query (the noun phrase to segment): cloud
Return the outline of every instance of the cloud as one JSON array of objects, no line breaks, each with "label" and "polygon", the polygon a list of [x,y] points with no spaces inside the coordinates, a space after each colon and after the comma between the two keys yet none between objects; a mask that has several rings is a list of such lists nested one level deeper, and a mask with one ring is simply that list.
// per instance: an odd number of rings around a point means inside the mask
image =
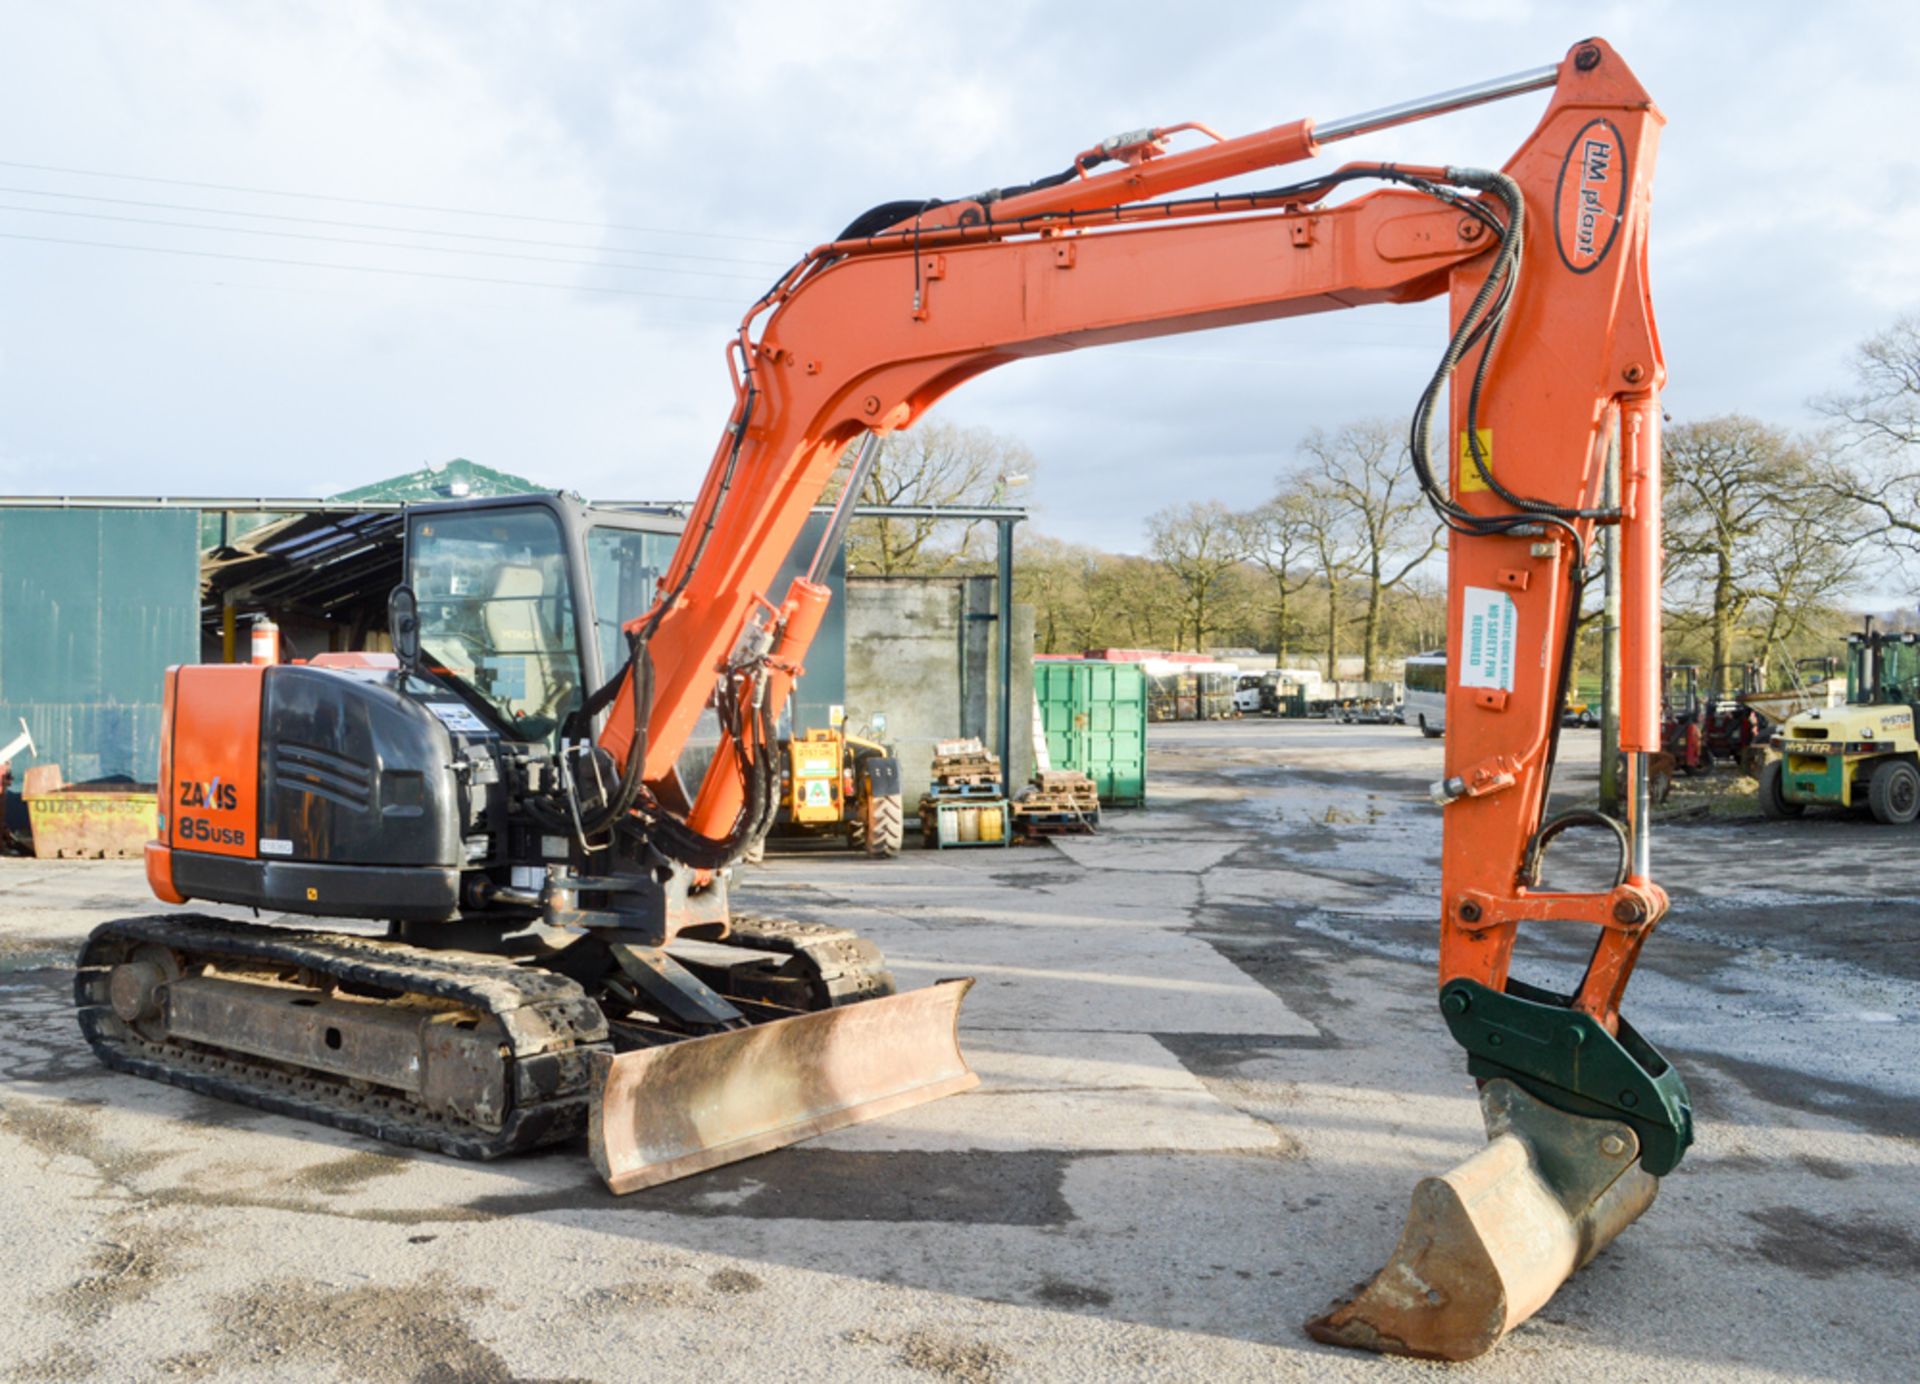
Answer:
[{"label": "cloud", "polygon": [[[731,401],[722,351],[737,316],[781,266],[876,201],[1009,185],[1063,167],[1076,151],[1117,130],[1196,117],[1234,134],[1309,115],[1325,119],[1555,60],[1586,30],[1610,36],[1669,115],[1656,194],[1653,271],[1677,417],[1736,410],[1799,426],[1806,398],[1841,381],[1849,346],[1920,300],[1920,196],[1903,127],[1920,16],[1910,5],[1713,9],[1604,4],[1572,23],[1561,7],[1509,2],[1241,5],[1191,24],[1163,6],[1121,4],[1086,13],[1038,3],[950,8],[754,1],[724,6],[12,5],[0,66],[0,159],[309,194],[295,198],[0,167],[0,218],[0,234],[61,239],[0,241],[0,407],[6,487],[85,492],[321,493],[459,454],[594,495],[688,495],[697,488]],[[1043,461],[1032,499],[1050,532],[1118,548],[1138,548],[1145,514],[1188,497],[1259,500],[1308,427],[1407,411],[1442,344],[1443,319],[1432,305],[1221,331],[1016,364],[961,389],[941,411],[1023,437]],[[1497,164],[1527,134],[1542,104],[1537,96],[1337,146],[1336,156]],[[53,210],[195,223],[173,227],[48,215]],[[371,204],[491,210],[514,220]]]}]

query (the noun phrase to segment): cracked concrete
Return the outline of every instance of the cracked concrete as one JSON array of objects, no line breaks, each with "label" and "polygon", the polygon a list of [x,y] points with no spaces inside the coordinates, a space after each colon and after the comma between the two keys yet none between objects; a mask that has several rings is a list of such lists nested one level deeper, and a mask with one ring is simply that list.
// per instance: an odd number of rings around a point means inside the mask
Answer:
[{"label": "cracked concrete", "polygon": [[[1482,1143],[1471,1085],[1432,1004],[1440,820],[1423,795],[1441,751],[1409,729],[1257,722],[1153,728],[1153,807],[1108,816],[1102,836],[1034,849],[918,852],[884,863],[825,853],[773,858],[742,882],[749,906],[847,924],[878,939],[905,984],[975,973],[962,1036],[984,1084],[974,1092],[624,1199],[608,1198],[576,1148],[480,1166],[420,1155],[109,1074],[92,1065],[69,1016],[72,947],[98,921],[153,910],[135,866],[0,860],[0,1292],[13,1307],[0,1366],[6,1378],[620,1379],[652,1377],[921,1379],[1430,1377],[1436,1367],[1332,1352],[1306,1341],[1298,1324],[1384,1259],[1416,1179],[1460,1160]],[[1664,829],[1654,856],[1676,908],[1647,951],[1627,1009],[1686,1071],[1700,1118],[1699,1142],[1647,1216],[1490,1356],[1457,1372],[1475,1378],[1908,1379],[1920,1209],[1920,893],[1911,867],[1920,836],[1842,821],[1754,821]],[[1552,981],[1579,966],[1586,939],[1543,931],[1524,940],[1517,974]],[[1566,763],[1591,755],[1591,736],[1568,734]]]}]

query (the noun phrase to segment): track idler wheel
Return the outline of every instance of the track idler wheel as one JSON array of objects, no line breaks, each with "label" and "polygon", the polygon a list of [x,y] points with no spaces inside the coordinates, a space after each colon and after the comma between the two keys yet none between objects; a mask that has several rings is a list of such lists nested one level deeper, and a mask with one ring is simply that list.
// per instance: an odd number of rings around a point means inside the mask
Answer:
[{"label": "track idler wheel", "polygon": [[1484,1085],[1480,1101],[1490,1140],[1488,1147],[1446,1173],[1419,1183],[1400,1241],[1384,1268],[1354,1297],[1305,1325],[1310,1336],[1323,1343],[1399,1355],[1459,1361],[1480,1356],[1547,1302],[1567,1278],[1593,1258],[1652,1204],[1659,1180],[1639,1167],[1639,1140],[1631,1127],[1615,1121],[1573,1115],[1544,1104],[1508,1080],[1494,1079]]},{"label": "track idler wheel", "polygon": [[115,1015],[143,1037],[162,1042],[167,1035],[163,1012],[166,987],[181,978],[183,971],[178,955],[169,948],[146,943],[136,948],[129,959],[113,967],[109,975],[109,1000]]}]

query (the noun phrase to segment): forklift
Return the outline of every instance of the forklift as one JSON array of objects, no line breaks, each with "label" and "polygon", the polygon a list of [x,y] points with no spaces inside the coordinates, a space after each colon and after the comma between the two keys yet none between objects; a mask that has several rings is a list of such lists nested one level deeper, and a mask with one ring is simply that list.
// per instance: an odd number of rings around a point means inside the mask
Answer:
[{"label": "forklift", "polygon": [[1701,669],[1698,665],[1666,665],[1663,669],[1663,686],[1661,706],[1661,732],[1662,752],[1670,757],[1674,767],[1689,777],[1711,772],[1716,765],[1709,735],[1709,703],[1702,694]]},{"label": "forklift", "polygon": [[[797,730],[783,741],[780,751],[781,785],[779,808],[770,836],[792,839],[842,836],[849,847],[876,859],[898,856],[905,836],[899,761],[888,745],[847,732],[843,707],[830,707],[828,727]],[[884,733],[884,720],[877,718],[876,734]],[[758,860],[763,852],[753,851],[748,858]]]},{"label": "forklift", "polygon": [[1773,752],[1759,776],[1759,804],[1767,817],[1782,819],[1800,816],[1808,805],[1854,807],[1864,800],[1877,822],[1902,826],[1920,817],[1920,742],[1916,742],[1913,713],[1920,702],[1920,638],[1914,634],[1876,631],[1870,616],[1863,630],[1847,637],[1847,701],[1843,706],[1815,708],[1790,717],[1769,743]]},{"label": "forklift", "polygon": [[1752,751],[1766,740],[1766,728],[1762,715],[1747,700],[1763,691],[1763,669],[1756,660],[1743,663],[1718,665],[1711,669],[1703,719],[1708,754],[1713,761],[1739,764],[1744,768],[1750,764]]}]

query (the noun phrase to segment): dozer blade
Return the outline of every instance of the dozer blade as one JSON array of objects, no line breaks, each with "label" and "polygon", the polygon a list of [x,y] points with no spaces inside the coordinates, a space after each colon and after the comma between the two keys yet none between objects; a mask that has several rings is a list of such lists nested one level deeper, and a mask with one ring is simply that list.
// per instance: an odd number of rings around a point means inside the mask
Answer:
[{"label": "dozer blade", "polygon": [[1385,1353],[1457,1361],[1478,1357],[1546,1303],[1565,1280],[1594,1257],[1652,1204],[1659,1181],[1638,1165],[1639,1138],[1625,1123],[1568,1114],[1544,1104],[1507,1080],[1490,1080],[1480,1093],[1490,1146],[1443,1175],[1419,1183],[1401,1239],[1385,1267],[1355,1296],[1305,1326],[1316,1341]]},{"label": "dozer blade", "polygon": [[972,1088],[980,1083],[960,1052],[957,1033],[959,1007],[973,981],[945,981],[919,990],[623,1054],[595,1054],[588,1139],[593,1162],[614,1194],[628,1193]]}]

